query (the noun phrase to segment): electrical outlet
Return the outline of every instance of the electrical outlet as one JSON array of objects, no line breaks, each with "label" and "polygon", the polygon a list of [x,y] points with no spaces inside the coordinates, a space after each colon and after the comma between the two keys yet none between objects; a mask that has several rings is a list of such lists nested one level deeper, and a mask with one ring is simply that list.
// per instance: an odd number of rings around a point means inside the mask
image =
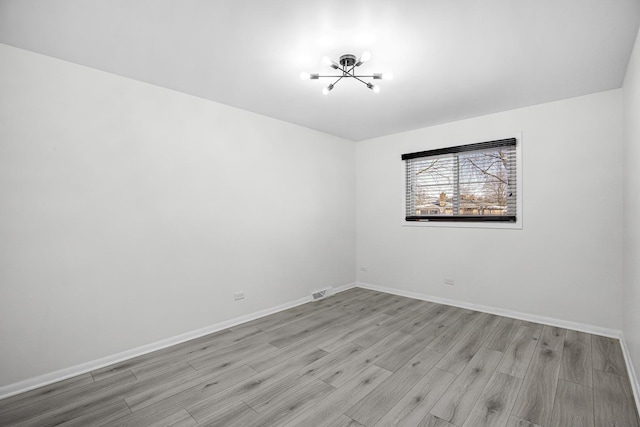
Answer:
[{"label": "electrical outlet", "polygon": [[236,292],[238,293],[234,293],[234,299],[235,301],[242,300],[245,298],[244,292]]},{"label": "electrical outlet", "polygon": [[361,266],[360,270],[364,272],[368,271],[367,270],[367,267],[365,266]]},{"label": "electrical outlet", "polygon": [[447,285],[454,286],[455,284],[455,283],[454,279],[449,278],[445,278],[444,281],[445,284]]}]

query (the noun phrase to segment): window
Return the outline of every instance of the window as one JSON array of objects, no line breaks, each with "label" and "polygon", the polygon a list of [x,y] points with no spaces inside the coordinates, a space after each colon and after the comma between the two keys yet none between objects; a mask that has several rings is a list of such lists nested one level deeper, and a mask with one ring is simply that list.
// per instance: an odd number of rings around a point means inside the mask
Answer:
[{"label": "window", "polygon": [[510,138],[479,143],[406,154],[402,155],[406,168],[406,221],[455,221],[478,222],[484,221],[501,222],[516,222],[517,199],[516,172],[516,138]]}]

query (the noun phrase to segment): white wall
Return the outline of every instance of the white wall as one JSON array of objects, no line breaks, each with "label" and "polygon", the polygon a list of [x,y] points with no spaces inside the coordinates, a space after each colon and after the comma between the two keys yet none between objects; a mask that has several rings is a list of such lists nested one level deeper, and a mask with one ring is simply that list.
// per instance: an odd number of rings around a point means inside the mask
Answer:
[{"label": "white wall", "polygon": [[[622,108],[621,89],[412,131],[357,143],[356,229],[358,281],[377,286],[568,321],[619,330],[622,322],[620,311],[622,270]],[[402,195],[404,190],[402,154],[411,152],[512,136],[517,132],[523,132],[523,230],[403,227]],[[444,277],[455,279],[455,286],[444,285]]]},{"label": "white wall", "polygon": [[624,227],[625,234],[624,239],[623,300],[623,331],[632,359],[636,374],[640,374],[640,34],[639,32],[627,71],[623,87],[624,99]]},{"label": "white wall", "polygon": [[[306,297],[315,289],[355,282],[354,143],[212,102],[24,51],[0,44],[0,311],[0,387]],[[235,304],[232,293],[244,290],[247,299]]]}]

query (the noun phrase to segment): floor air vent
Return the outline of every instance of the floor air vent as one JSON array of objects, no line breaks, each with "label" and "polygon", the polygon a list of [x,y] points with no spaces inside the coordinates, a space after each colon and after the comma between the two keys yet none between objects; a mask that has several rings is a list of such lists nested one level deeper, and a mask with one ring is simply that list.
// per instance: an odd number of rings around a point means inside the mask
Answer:
[{"label": "floor air vent", "polygon": [[323,299],[332,295],[333,293],[333,289],[331,288],[327,288],[325,289],[312,292],[312,301],[317,301]]}]

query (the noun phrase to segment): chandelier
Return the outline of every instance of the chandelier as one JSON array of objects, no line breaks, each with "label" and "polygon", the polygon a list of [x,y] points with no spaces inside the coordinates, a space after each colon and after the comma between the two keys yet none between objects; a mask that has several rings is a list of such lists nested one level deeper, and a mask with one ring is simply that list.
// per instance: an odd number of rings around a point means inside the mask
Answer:
[{"label": "chandelier", "polygon": [[323,78],[332,78],[337,79],[321,91],[325,96],[331,91],[338,82],[345,78],[352,78],[364,84],[375,93],[380,92],[380,87],[362,79],[371,79],[376,80],[385,79],[389,80],[393,78],[392,74],[374,73],[370,75],[358,75],[356,69],[371,58],[370,52],[366,51],[358,58],[352,54],[345,54],[340,57],[337,63],[327,56],[322,58],[322,63],[338,71],[340,74],[332,75],[322,75],[318,73],[310,73],[302,72],[299,77],[303,80],[313,80]]}]

